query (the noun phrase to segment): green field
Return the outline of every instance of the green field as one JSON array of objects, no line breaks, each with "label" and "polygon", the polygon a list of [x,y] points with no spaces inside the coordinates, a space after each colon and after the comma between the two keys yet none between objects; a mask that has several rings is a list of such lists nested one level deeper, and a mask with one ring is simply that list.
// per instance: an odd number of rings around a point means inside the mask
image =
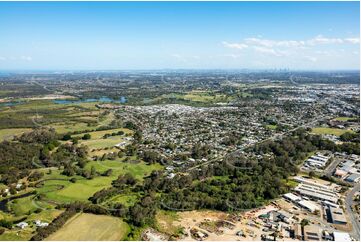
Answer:
[{"label": "green field", "polygon": [[30,240],[30,239],[34,234],[36,228],[33,224],[35,220],[39,220],[43,222],[47,222],[49,223],[55,219],[63,211],[59,210],[51,209],[53,210],[44,210],[39,213],[33,213],[26,218],[25,220],[30,226],[24,229],[15,228],[11,230],[6,229],[5,233],[1,235],[0,236],[0,241],[17,241],[21,240],[22,241]]},{"label": "green field", "polygon": [[32,203],[34,196],[30,196],[28,197],[22,198],[11,201],[9,204],[11,211],[17,216],[25,215],[35,211],[37,207]]},{"label": "green field", "polygon": [[138,196],[137,194],[120,194],[115,196],[110,199],[109,199],[103,204],[105,205],[109,205],[113,203],[120,203],[128,207],[131,206],[132,206],[137,202],[139,197]]},{"label": "green field", "polygon": [[198,103],[211,103],[228,102],[234,99],[235,98],[231,96],[227,96],[223,94],[212,93],[207,91],[195,91],[197,90],[185,93],[177,93],[165,94],[158,97],[154,100],[159,102],[163,100],[171,99],[175,100],[177,99],[181,101],[181,100],[193,102]]},{"label": "green field", "polygon": [[266,129],[267,128],[271,130],[275,130],[277,127],[277,125],[266,125]]},{"label": "green field", "polygon": [[91,127],[89,127],[87,123],[77,122],[78,123],[72,122],[68,122],[68,124],[52,124],[48,126],[55,128],[56,132],[62,134],[70,132],[75,132],[82,131],[87,129],[91,129]]},{"label": "green field", "polygon": [[[79,140],[79,144],[87,145],[88,146],[90,150],[95,149],[102,149],[108,147],[112,147],[117,144],[123,141],[124,141],[124,137],[126,137],[126,135],[131,135],[132,131],[128,129],[121,128],[115,129],[91,132],[87,133],[91,135],[91,139],[87,140]],[[120,135],[112,136],[109,137],[105,139],[102,137],[106,134],[109,134],[118,132],[122,130],[125,134],[121,136]],[[81,134],[77,135],[72,136],[81,138],[84,134]]]},{"label": "green field", "polygon": [[312,133],[317,134],[329,134],[333,135],[340,136],[345,133],[348,132],[354,132],[354,131],[343,129],[333,128],[317,127],[312,129]]},{"label": "green field", "polygon": [[103,172],[109,169],[113,169],[113,174],[111,177],[115,178],[122,174],[128,173],[132,174],[135,178],[139,180],[143,180],[144,177],[148,175],[154,170],[159,170],[163,168],[163,166],[157,163],[155,164],[149,165],[144,162],[140,162],[135,164],[122,162],[120,161],[123,159],[113,160],[99,161],[93,161],[89,162],[86,166],[86,168],[90,169],[92,165],[93,166],[95,167],[97,171],[102,172]]},{"label": "green field", "polygon": [[32,237],[32,233],[33,233],[32,229],[27,228],[23,230],[18,229],[14,230],[7,230],[3,233],[5,234],[0,235],[0,240],[3,241],[28,241]]},{"label": "green field", "polygon": [[37,188],[37,191],[48,199],[57,202],[70,202],[76,200],[85,201],[97,191],[110,186],[112,181],[116,179],[120,174],[130,173],[139,180],[142,180],[145,176],[150,174],[154,170],[160,169],[163,167],[159,164],[149,165],[143,162],[136,164],[125,163],[118,160],[112,161],[108,160],[104,161],[92,161],[87,164],[85,168],[90,170],[93,165],[97,171],[101,173],[109,169],[113,169],[113,173],[110,177],[98,176],[92,179],[87,179],[77,176],[77,180],[76,183],[71,183],[68,176],[61,175],[59,170],[53,170],[52,174],[46,174],[45,179],[67,179],[67,181],[57,180],[49,180],[44,182],[44,186]]},{"label": "green field", "polygon": [[72,218],[61,228],[53,234],[52,234],[45,240],[60,241],[58,240],[93,241],[101,241],[106,240],[117,241],[121,240],[129,233],[130,229],[128,225],[120,219],[115,217],[101,215],[87,214],[84,213],[76,215]]},{"label": "green field", "polygon": [[31,129],[27,128],[15,128],[13,129],[1,129],[0,132],[0,141],[12,139],[11,138],[16,135],[20,135],[25,132],[31,131]]},{"label": "green field", "polygon": [[358,118],[356,117],[339,117],[335,118],[335,120],[340,121],[346,121]]}]

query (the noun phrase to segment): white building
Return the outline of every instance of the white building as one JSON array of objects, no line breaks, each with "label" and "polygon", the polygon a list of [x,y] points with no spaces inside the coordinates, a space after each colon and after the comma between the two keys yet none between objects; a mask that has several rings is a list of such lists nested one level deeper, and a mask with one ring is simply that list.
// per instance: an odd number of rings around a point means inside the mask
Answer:
[{"label": "white building", "polygon": [[333,232],[334,241],[344,242],[351,241],[352,241],[352,240],[349,234],[345,232],[335,232],[337,231]]},{"label": "white building", "polygon": [[285,199],[295,203],[302,200],[302,198],[292,193],[286,193],[288,194],[284,194],[283,196]]},{"label": "white building", "polygon": [[23,229],[28,226],[28,223],[24,222],[19,222],[21,223],[16,224],[16,226],[22,229]]},{"label": "white building", "polygon": [[35,225],[38,227],[47,227],[49,224],[50,223],[44,222],[39,221],[41,220],[35,220]]},{"label": "white building", "polygon": [[320,209],[315,203],[311,201],[302,200],[297,203],[297,204],[303,208],[304,208],[313,213],[314,212],[318,210],[320,210]]}]

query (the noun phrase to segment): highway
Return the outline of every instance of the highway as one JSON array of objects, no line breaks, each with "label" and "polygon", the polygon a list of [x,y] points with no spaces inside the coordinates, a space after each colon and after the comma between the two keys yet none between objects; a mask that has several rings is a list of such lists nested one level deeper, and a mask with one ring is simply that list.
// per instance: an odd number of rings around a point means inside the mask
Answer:
[{"label": "highway", "polygon": [[345,199],[345,203],[346,211],[348,215],[351,220],[352,227],[352,231],[350,234],[356,241],[360,241],[360,228],[359,217],[352,209],[353,202],[353,198],[355,193],[360,191],[360,183],[357,183],[353,188],[353,189],[348,192]]}]

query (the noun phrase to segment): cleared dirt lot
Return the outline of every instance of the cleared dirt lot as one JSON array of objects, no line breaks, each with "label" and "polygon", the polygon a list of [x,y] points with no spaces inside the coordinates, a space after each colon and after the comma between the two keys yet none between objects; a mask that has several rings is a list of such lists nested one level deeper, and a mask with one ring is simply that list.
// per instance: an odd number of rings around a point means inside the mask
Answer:
[{"label": "cleared dirt lot", "polygon": [[69,241],[73,240],[80,241],[88,241],[113,240],[111,241],[121,240],[127,233],[129,229],[128,225],[118,218],[108,216],[88,214],[83,213],[76,215],[66,223],[63,227],[53,234],[49,236],[46,240],[65,241]]}]

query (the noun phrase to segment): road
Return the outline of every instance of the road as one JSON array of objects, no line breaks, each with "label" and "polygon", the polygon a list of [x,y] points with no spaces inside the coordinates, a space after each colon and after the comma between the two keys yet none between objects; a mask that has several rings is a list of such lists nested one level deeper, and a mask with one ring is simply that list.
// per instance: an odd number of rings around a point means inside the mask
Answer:
[{"label": "road", "polygon": [[348,215],[351,220],[352,226],[352,231],[350,234],[352,237],[358,241],[360,241],[360,226],[359,219],[358,215],[354,212],[353,212],[352,208],[353,202],[353,198],[355,193],[360,191],[360,183],[357,183],[353,188],[353,189],[348,192],[345,199],[345,203],[346,211]]},{"label": "road", "polygon": [[323,172],[326,176],[330,176],[334,173],[333,172],[339,164],[341,161],[341,159],[335,157],[335,159],[331,162],[332,163],[328,165]]},{"label": "road", "polygon": [[44,87],[42,88],[48,91],[51,92],[53,91],[49,89],[45,86],[47,85],[44,85],[36,81],[30,81],[34,84],[42,87]]}]

